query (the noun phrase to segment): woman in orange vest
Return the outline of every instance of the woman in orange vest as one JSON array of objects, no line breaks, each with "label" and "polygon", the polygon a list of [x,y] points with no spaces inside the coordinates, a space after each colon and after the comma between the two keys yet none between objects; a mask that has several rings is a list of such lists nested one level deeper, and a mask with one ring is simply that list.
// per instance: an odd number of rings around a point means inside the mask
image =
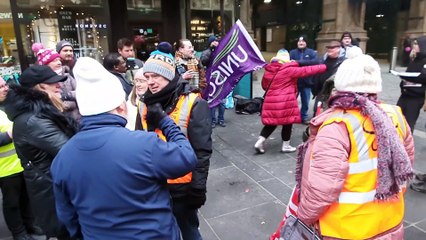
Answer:
[{"label": "woman in orange vest", "polygon": [[297,214],[301,221],[307,224],[314,224],[324,239],[403,239],[404,194],[405,183],[413,177],[412,165],[414,157],[414,144],[410,129],[399,107],[380,103],[376,95],[382,90],[380,68],[377,62],[371,57],[362,53],[361,49],[353,46],[348,52],[348,59],[343,62],[336,73],[335,84],[336,92],[329,98],[329,109],[312,120],[310,124],[311,135],[308,140],[298,157],[298,167],[296,171],[296,177],[300,191],[300,199]]}]

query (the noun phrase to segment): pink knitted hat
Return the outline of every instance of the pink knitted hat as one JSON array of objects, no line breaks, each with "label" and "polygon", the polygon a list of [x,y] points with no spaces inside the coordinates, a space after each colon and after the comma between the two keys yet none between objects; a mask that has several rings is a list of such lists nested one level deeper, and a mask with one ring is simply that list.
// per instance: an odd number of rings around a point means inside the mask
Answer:
[{"label": "pink knitted hat", "polygon": [[46,65],[48,64],[60,56],[55,50],[45,49],[43,49],[39,51],[37,60],[40,66],[41,65]]}]

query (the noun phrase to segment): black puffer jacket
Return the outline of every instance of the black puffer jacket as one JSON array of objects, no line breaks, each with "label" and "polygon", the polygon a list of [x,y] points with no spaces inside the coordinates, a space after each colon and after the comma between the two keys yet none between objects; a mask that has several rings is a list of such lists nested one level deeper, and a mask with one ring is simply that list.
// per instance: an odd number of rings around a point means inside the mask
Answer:
[{"label": "black puffer jacket", "polygon": [[[416,39],[418,43],[420,52],[416,53],[416,58],[408,64],[406,72],[416,72],[421,74],[416,77],[401,77],[402,80],[400,84],[401,90],[401,95],[406,96],[423,98],[425,97],[426,83],[426,36],[423,36]],[[415,84],[422,84],[418,88]]]}]

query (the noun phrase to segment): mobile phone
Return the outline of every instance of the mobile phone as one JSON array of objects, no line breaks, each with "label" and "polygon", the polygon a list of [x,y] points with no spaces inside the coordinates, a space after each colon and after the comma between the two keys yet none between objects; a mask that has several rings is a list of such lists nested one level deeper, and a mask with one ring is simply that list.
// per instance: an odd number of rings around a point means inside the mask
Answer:
[{"label": "mobile phone", "polygon": [[126,61],[127,68],[131,70],[135,68],[135,58],[127,58]]}]

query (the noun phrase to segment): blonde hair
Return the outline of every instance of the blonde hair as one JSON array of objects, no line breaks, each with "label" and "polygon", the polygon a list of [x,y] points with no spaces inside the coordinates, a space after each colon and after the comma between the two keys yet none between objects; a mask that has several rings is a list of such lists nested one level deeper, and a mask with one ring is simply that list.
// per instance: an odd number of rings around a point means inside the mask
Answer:
[{"label": "blonde hair", "polygon": [[52,103],[60,112],[64,112],[65,108],[64,107],[63,101],[57,95],[53,94],[52,94],[48,92],[42,87],[41,83],[34,86],[33,89],[43,92],[48,95],[49,98]]},{"label": "blonde hair", "polygon": [[133,86],[130,97],[130,101],[132,105],[137,106],[138,103],[136,102],[137,98],[136,90],[136,86]]}]

